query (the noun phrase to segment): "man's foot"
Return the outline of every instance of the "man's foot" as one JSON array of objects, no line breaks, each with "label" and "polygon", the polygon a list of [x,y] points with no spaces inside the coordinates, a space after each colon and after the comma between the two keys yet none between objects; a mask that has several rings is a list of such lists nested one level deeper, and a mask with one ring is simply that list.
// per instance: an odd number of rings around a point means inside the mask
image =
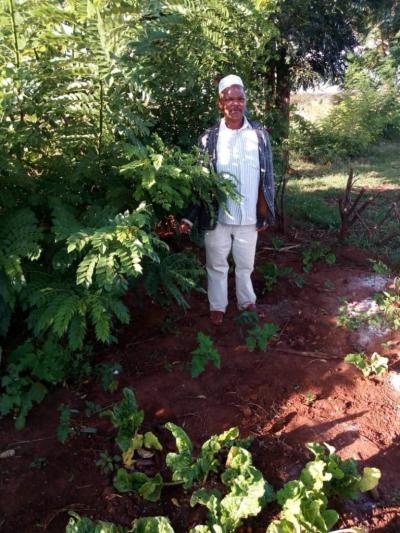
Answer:
[{"label": "man's foot", "polygon": [[224,316],[224,312],[220,311],[210,311],[210,321],[212,324],[217,326],[222,325]]}]

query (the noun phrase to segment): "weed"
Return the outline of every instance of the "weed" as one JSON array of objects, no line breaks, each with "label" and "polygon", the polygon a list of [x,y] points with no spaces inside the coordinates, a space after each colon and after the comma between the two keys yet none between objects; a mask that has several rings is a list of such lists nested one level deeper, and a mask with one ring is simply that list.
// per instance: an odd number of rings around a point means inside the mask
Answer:
[{"label": "weed", "polygon": [[254,326],[257,324],[259,319],[256,311],[242,311],[235,317],[235,321],[241,326],[247,326],[249,327]]},{"label": "weed", "polygon": [[292,273],[293,269],[290,267],[279,268],[276,263],[272,262],[267,262],[267,263],[257,268],[257,270],[263,274],[264,282],[264,288],[263,293],[272,291],[274,287],[278,281],[278,279],[283,278],[288,276]]},{"label": "weed", "polygon": [[382,375],[388,371],[388,358],[382,357],[378,352],[374,352],[369,360],[364,351],[359,353],[350,353],[345,357],[344,361],[354,365],[361,370],[364,376],[367,377],[371,374],[378,375]]},{"label": "weed", "polygon": [[275,251],[279,251],[284,245],[284,241],[278,237],[277,236],[273,236],[271,240],[271,244],[273,248]]},{"label": "weed", "polygon": [[197,335],[198,346],[192,353],[192,357],[190,365],[191,371],[191,376],[194,378],[198,377],[205,369],[209,362],[213,363],[215,367],[219,369],[221,364],[221,359],[220,355],[218,351],[214,346],[212,339],[208,336],[200,332]]},{"label": "weed", "polygon": [[302,254],[303,258],[303,270],[306,272],[311,272],[313,268],[315,262],[319,261],[323,259],[327,264],[331,265],[335,264],[336,260],[336,255],[331,251],[327,248],[321,246],[320,242],[316,242],[312,247],[307,249],[303,250]]},{"label": "weed", "polygon": [[317,400],[317,396],[315,393],[311,392],[310,392],[306,394],[304,398],[305,403],[309,406],[313,405],[313,403]]},{"label": "weed", "polygon": [[118,377],[122,371],[122,367],[119,363],[115,362],[107,362],[96,365],[95,370],[95,374],[100,380],[104,391],[109,392],[115,392],[118,388],[119,384]]},{"label": "weed", "polygon": [[108,452],[101,452],[99,458],[96,462],[96,466],[97,466],[101,469],[104,474],[109,474],[113,472],[117,469],[116,463],[120,463],[121,461],[121,456],[117,455],[115,455],[111,457]]},{"label": "weed", "polygon": [[71,425],[71,421],[72,415],[79,413],[79,410],[72,408],[68,405],[64,404],[61,404],[58,409],[60,413],[59,421],[59,425],[57,429],[57,437],[59,441],[63,444],[71,437],[76,434],[76,428]]},{"label": "weed", "polygon": [[377,274],[384,276],[390,276],[391,274],[391,269],[383,262],[379,260],[370,259],[369,261],[371,262],[372,266],[372,271]]},{"label": "weed", "polygon": [[103,410],[102,406],[94,402],[90,401],[85,401],[85,406],[84,413],[87,418],[89,418],[93,416],[94,415],[98,414]]},{"label": "weed", "polygon": [[377,303],[386,323],[393,329],[396,331],[400,329],[400,293],[397,289],[396,291],[384,291],[375,295],[375,300]]},{"label": "weed", "polygon": [[151,431],[144,434],[139,433],[139,431],[144,419],[144,412],[139,409],[134,392],[128,388],[123,388],[123,397],[121,401],[113,406],[112,410],[108,410],[104,412],[103,416],[109,416],[114,426],[118,431],[116,441],[122,452],[123,464],[128,467],[132,467],[134,463],[134,457],[135,451],[143,447],[161,450],[162,447],[157,437]]},{"label": "weed", "polygon": [[46,457],[36,457],[30,464],[30,468],[40,470],[42,470],[47,467],[48,463],[48,461]]},{"label": "weed", "polygon": [[270,341],[278,332],[279,328],[276,324],[270,323],[266,323],[262,326],[257,325],[249,331],[246,339],[246,343],[248,350],[252,352],[258,348],[263,351],[265,351]]}]

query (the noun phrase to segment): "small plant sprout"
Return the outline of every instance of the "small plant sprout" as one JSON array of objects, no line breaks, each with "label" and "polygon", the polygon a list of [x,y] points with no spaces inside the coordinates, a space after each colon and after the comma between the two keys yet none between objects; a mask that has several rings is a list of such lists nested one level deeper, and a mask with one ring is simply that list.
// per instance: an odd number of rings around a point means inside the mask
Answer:
[{"label": "small plant sprout", "polygon": [[259,349],[265,352],[268,345],[272,338],[275,337],[279,330],[279,328],[276,324],[272,323],[266,323],[262,326],[256,325],[255,327],[249,330],[248,335],[246,339],[246,343],[248,350],[252,352],[258,348]]},{"label": "small plant sprout", "polygon": [[377,274],[384,276],[389,276],[391,275],[391,271],[390,267],[380,260],[369,259],[370,263],[371,261],[372,267],[372,271]]},{"label": "small plant sprout", "polygon": [[115,455],[111,457],[108,452],[101,452],[99,458],[96,462],[96,466],[97,466],[101,469],[104,474],[109,474],[113,472],[117,468],[115,463],[120,463],[121,461],[121,456],[117,455]]},{"label": "small plant sprout", "polygon": [[303,268],[304,272],[311,272],[313,268],[315,262],[319,261],[323,259],[329,265],[335,264],[336,260],[336,256],[333,252],[326,248],[321,246],[322,245],[318,242],[311,247],[307,249],[303,250],[302,254],[303,258]]},{"label": "small plant sprout", "polygon": [[122,452],[122,457],[124,465],[129,468],[133,466],[135,461],[134,457],[135,451],[143,448],[161,450],[162,447],[157,437],[152,432],[138,433],[144,420],[144,412],[139,409],[134,392],[128,388],[123,388],[123,397],[121,401],[113,406],[112,410],[105,411],[103,416],[109,416],[114,427],[118,429],[116,442]]},{"label": "small plant sprout", "polygon": [[271,292],[277,283],[279,279],[289,276],[293,271],[292,267],[287,267],[279,268],[277,264],[273,262],[267,262],[267,263],[257,268],[257,270],[263,274],[264,278],[264,292]]},{"label": "small plant sprout", "polygon": [[372,374],[375,375],[382,375],[388,371],[388,358],[382,356],[378,353],[374,352],[369,360],[367,356],[363,351],[359,353],[351,353],[346,356],[344,360],[346,362],[354,365],[361,370],[364,376],[367,377]]},{"label": "small plant sprout", "polygon": [[308,392],[305,396],[304,398],[305,402],[308,406],[311,406],[317,399],[317,395],[313,392]]},{"label": "small plant sprout", "polygon": [[122,367],[119,363],[113,362],[107,362],[96,365],[95,370],[95,374],[100,380],[104,391],[109,392],[114,392],[118,389],[119,383],[118,378],[122,371]]},{"label": "small plant sprout", "polygon": [[285,244],[283,240],[280,238],[276,236],[273,236],[271,242],[272,247],[275,251],[279,251],[284,245]]},{"label": "small plant sprout", "polygon": [[212,339],[208,336],[201,332],[197,334],[198,347],[192,352],[192,357],[190,365],[191,371],[191,376],[194,378],[198,377],[205,369],[209,362],[213,363],[215,367],[219,369],[221,364],[221,359],[220,355],[218,351],[214,346]]}]

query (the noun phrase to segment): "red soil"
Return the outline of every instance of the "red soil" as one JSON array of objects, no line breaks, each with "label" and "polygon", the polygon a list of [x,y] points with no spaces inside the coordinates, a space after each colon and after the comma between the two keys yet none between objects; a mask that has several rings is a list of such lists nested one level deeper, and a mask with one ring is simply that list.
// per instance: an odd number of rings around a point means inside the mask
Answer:
[{"label": "red soil", "polygon": [[[360,466],[376,466],[382,470],[382,478],[376,495],[364,495],[357,502],[337,501],[334,506],[341,515],[340,528],[352,525],[364,526],[375,532],[400,532],[400,430],[399,419],[400,395],[389,381],[400,369],[400,335],[391,333],[385,337],[361,336],[336,326],[340,297],[360,301],[376,292],[367,255],[349,248],[341,250],[333,267],[319,262],[311,274],[303,274],[307,283],[302,289],[283,278],[271,293],[262,295],[262,274],[255,272],[255,285],[266,320],[280,325],[280,336],[263,352],[248,352],[243,334],[235,319],[237,313],[232,299],[223,326],[219,328],[209,325],[206,297],[198,294],[190,298],[191,308],[187,313],[177,309],[166,312],[148,301],[132,320],[132,326],[119,331],[119,343],[98,353],[98,361],[119,361],[123,367],[119,390],[113,394],[103,392],[99,383],[94,381],[52,392],[41,406],[34,409],[24,430],[16,432],[11,420],[2,421],[0,437],[0,452],[15,450],[14,456],[0,460],[0,530],[5,533],[64,532],[69,509],[96,518],[129,525],[135,517],[146,515],[169,515],[176,532],[184,532],[204,517],[203,511],[189,506],[190,495],[177,488],[165,490],[161,503],[148,503],[133,495],[120,495],[112,487],[112,475],[104,475],[95,463],[101,452],[117,453],[114,430],[108,418],[83,417],[84,403],[87,399],[106,406],[118,400],[123,386],[132,387],[145,414],[144,430],[153,430],[169,450],[173,444],[163,425],[169,420],[183,426],[197,447],[210,436],[237,425],[243,436],[254,435],[256,439],[251,449],[255,464],[275,488],[296,476],[310,456],[304,446],[308,441],[330,442],[343,458],[352,457],[360,461]],[[198,379],[192,379],[186,365],[195,346],[198,330],[212,336],[222,357],[222,370],[210,367]],[[390,358],[390,372],[381,378],[364,378],[356,368],[343,362],[344,355],[361,349],[370,353],[374,350]],[[56,438],[60,402],[81,409],[73,424],[96,427],[96,434],[80,433],[63,445]],[[301,272],[301,259],[297,249],[278,253],[272,251],[267,237],[259,245],[257,264],[272,260]],[[263,532],[279,509],[272,504],[257,519],[249,520],[244,531]],[[145,473],[166,472],[162,455],[158,453],[152,458],[142,460],[139,466]],[[393,341],[390,345],[382,346],[389,338]]]}]

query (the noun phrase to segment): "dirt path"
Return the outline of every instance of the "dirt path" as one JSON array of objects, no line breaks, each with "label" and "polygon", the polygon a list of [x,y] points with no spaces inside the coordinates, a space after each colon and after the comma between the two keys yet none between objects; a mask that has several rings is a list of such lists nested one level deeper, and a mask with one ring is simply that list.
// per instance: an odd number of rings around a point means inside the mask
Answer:
[{"label": "dirt path", "polygon": [[[121,331],[119,344],[98,354],[101,361],[119,361],[123,367],[119,385],[133,388],[146,415],[145,428],[154,431],[165,442],[172,444],[163,426],[168,420],[182,425],[197,446],[212,434],[237,425],[243,434],[256,436],[252,451],[256,465],[275,488],[296,476],[309,456],[303,445],[310,441],[326,441],[334,445],[343,458],[354,457],[364,466],[376,466],[382,470],[382,479],[376,497],[364,496],[357,502],[337,502],[336,509],[342,514],[341,526],[363,525],[377,532],[400,532],[400,391],[394,387],[400,371],[400,335],[371,328],[362,328],[352,332],[336,325],[342,298],[352,302],[363,302],[390,283],[389,279],[372,273],[366,255],[351,249],[343,249],[335,265],[317,264],[313,273],[303,275],[307,284],[302,288],[283,278],[272,292],[262,295],[263,284],[260,272],[255,274],[255,285],[266,320],[280,325],[280,335],[265,352],[247,350],[243,333],[236,320],[237,313],[232,302],[223,326],[218,328],[209,325],[205,295],[192,297],[189,313],[174,316],[148,304],[130,328]],[[0,530],[5,533],[45,531],[62,533],[67,520],[67,510],[73,509],[83,514],[128,525],[139,515],[168,514],[177,532],[185,532],[203,515],[175,490],[167,491],[162,503],[151,504],[131,495],[120,495],[112,488],[111,475],[105,476],[95,464],[101,452],[116,453],[115,434],[108,419],[83,416],[84,402],[89,400],[105,406],[120,398],[120,392],[105,393],[98,382],[88,382],[76,388],[60,390],[49,395],[44,404],[34,410],[24,431],[15,432],[11,421],[3,421],[0,436],[0,452],[15,450],[14,456],[0,460]],[[186,365],[194,348],[198,330],[212,336],[222,356],[222,369],[209,368],[197,379],[191,378]],[[342,361],[348,352],[374,350],[390,358],[390,372],[381,378],[365,379],[356,368]],[[80,433],[63,445],[56,440],[60,402],[80,409],[74,424],[96,427],[97,433]],[[257,265],[271,259],[300,273],[301,260],[296,250],[274,253],[266,241],[259,246]],[[247,531],[262,532],[278,508],[273,506],[251,523]],[[154,473],[162,468],[162,458],[156,456],[143,465],[147,473]],[[391,339],[391,344],[381,345]]]}]

